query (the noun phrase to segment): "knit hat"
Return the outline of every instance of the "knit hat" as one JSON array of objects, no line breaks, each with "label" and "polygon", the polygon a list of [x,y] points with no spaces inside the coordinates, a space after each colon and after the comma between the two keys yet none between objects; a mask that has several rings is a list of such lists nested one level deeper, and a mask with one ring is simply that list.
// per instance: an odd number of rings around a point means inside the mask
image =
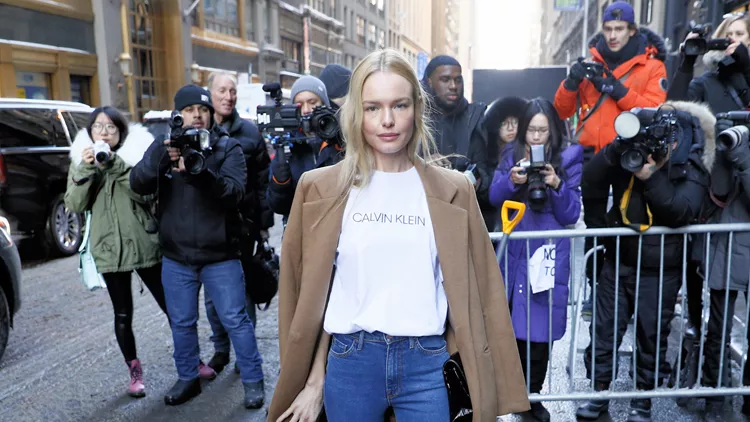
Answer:
[{"label": "knit hat", "polygon": [[631,5],[624,1],[616,1],[608,6],[604,11],[602,20],[603,22],[614,21],[621,21],[626,22],[630,24],[635,24],[635,20],[634,11]]},{"label": "knit hat", "polygon": [[456,66],[461,67],[460,63],[454,58],[446,55],[441,55],[433,58],[428,64],[425,69],[423,77],[423,81],[426,81],[431,75],[438,67],[447,65],[452,66]]},{"label": "knit hat", "polygon": [[293,85],[291,89],[290,97],[293,102],[296,96],[301,92],[309,91],[317,95],[325,105],[330,107],[330,102],[325,84],[319,79],[317,77],[306,75],[298,79]]},{"label": "knit hat", "polygon": [[193,105],[204,105],[209,108],[212,118],[214,113],[214,108],[211,102],[211,94],[206,90],[196,85],[186,85],[179,89],[174,98],[174,104],[175,110],[180,111],[186,107]]},{"label": "knit hat", "polygon": [[349,69],[337,64],[328,64],[322,71],[319,78],[324,84],[327,90],[328,96],[333,99],[341,98],[347,95],[349,88],[349,84],[352,73]]}]

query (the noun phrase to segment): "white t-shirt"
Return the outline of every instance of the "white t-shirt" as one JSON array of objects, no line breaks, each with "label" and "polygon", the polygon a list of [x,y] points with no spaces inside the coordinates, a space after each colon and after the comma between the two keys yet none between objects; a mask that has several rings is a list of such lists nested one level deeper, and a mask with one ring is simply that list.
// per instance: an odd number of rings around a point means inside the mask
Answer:
[{"label": "white t-shirt", "polygon": [[336,269],[324,322],[325,332],[332,334],[348,334],[363,330],[367,332],[379,331],[392,336],[416,336],[439,335],[444,333],[448,306],[443,285],[432,223],[423,186],[416,168],[400,173],[375,172],[369,185],[362,189],[353,188],[347,202],[335,261]]}]

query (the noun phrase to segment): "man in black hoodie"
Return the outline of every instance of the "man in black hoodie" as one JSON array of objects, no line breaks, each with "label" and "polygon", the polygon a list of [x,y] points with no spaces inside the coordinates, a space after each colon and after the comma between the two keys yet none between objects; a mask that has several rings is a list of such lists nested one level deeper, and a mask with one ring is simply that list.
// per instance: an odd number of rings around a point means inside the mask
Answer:
[{"label": "man in black hoodie", "polygon": [[245,393],[244,407],[260,408],[264,401],[264,386],[261,357],[258,350],[253,327],[246,310],[244,281],[240,259],[240,227],[239,206],[242,202],[247,175],[246,165],[241,145],[214,122],[210,92],[194,85],[186,85],[175,94],[174,105],[184,119],[183,128],[210,129],[209,150],[204,149],[205,164],[202,169],[193,172],[192,165],[187,167],[179,149],[171,147],[171,139],[157,138],[130,173],[131,190],[140,195],[157,195],[159,208],[159,241],[163,255],[162,278],[174,342],[174,357],[179,379],[163,399],[168,406],[181,404],[201,393],[198,368],[200,356],[197,328],[199,291],[202,283],[213,300],[221,322],[228,331],[236,352]]},{"label": "man in black hoodie", "polygon": [[427,65],[422,81],[423,85],[432,98],[434,106],[430,117],[433,123],[435,139],[439,155],[448,156],[452,168],[467,173],[474,183],[479,203],[483,213],[488,230],[492,230],[495,225],[495,209],[489,204],[489,189],[497,162],[497,156],[488,154],[487,137],[483,122],[483,117],[486,106],[481,103],[469,103],[464,96],[464,83],[460,62],[449,56],[442,55],[434,58]]}]

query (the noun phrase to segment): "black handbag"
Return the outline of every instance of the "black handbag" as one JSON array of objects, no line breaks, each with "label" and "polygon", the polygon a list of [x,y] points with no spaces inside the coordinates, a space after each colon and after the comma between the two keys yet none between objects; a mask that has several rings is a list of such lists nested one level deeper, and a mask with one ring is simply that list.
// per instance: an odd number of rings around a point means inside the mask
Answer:
[{"label": "black handbag", "polygon": [[472,421],[473,415],[472,405],[467,380],[459,353],[455,353],[443,364],[443,375],[448,393],[451,419],[452,422],[467,422]]},{"label": "black handbag", "polygon": [[[242,263],[243,269],[246,279],[245,283],[246,293],[252,300],[260,310],[267,310],[271,301],[278,292],[279,262],[279,257],[275,252],[274,248],[269,245],[267,240],[258,243],[255,254],[249,257],[242,257]],[[266,305],[261,309],[262,303]]]}]

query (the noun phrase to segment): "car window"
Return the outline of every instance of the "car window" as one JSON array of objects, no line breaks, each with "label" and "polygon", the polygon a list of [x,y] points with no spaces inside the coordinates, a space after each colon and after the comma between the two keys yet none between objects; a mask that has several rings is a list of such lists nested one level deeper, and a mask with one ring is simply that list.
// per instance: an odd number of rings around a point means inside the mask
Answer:
[{"label": "car window", "polygon": [[71,141],[72,142],[77,134],[78,130],[76,125],[73,119],[70,114],[71,113],[66,112],[62,112],[62,114],[64,118],[65,125],[68,129]]},{"label": "car window", "polygon": [[3,148],[16,147],[38,147],[55,145],[55,139],[56,135],[53,121],[58,123],[56,112],[46,109],[0,109],[0,144]]},{"label": "car window", "polygon": [[71,116],[75,122],[78,130],[84,130],[87,126],[90,115],[90,113],[86,112],[80,112],[73,111],[69,112]]},{"label": "car window", "polygon": [[161,135],[166,135],[169,131],[169,126],[166,120],[146,120],[143,124],[155,138],[159,137]]}]

